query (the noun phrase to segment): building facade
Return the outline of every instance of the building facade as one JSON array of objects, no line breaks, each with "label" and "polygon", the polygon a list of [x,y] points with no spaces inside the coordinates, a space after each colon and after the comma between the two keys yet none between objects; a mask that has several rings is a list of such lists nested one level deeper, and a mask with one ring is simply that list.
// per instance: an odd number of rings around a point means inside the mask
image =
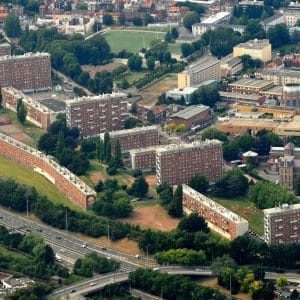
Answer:
[{"label": "building facade", "polygon": [[300,79],[299,72],[294,70],[280,69],[264,69],[255,73],[256,78],[267,80],[271,80],[276,85],[300,84]]},{"label": "building facade", "polygon": [[198,192],[187,185],[183,184],[182,186],[183,192],[183,206],[184,212],[189,214],[193,212],[197,213],[205,219],[209,227],[214,231],[226,238],[232,240],[239,236],[245,234],[248,230],[248,221],[242,218],[219,204],[206,196]]},{"label": "building facade", "polygon": [[29,168],[42,175],[53,184],[54,184],[75,204],[84,209],[89,209],[96,199],[96,192],[83,182],[82,180],[65,168],[56,163],[52,158],[39,151],[13,139],[6,135],[0,133],[0,154],[8,158]]},{"label": "building facade", "polygon": [[259,59],[263,61],[264,62],[268,62],[272,60],[272,47],[270,43],[269,44],[269,40],[265,39],[266,40],[251,40],[244,43],[239,44],[233,48],[233,56],[235,57],[239,57],[244,55],[248,55],[253,59]]},{"label": "building facade", "polygon": [[249,79],[241,79],[237,81],[229,84],[228,85],[228,90],[233,93],[250,94],[259,94],[263,91],[268,89],[274,86],[273,82],[269,80]]},{"label": "building facade", "polygon": [[156,155],[156,167],[157,183],[160,184],[167,183],[170,185],[174,185],[188,183],[191,178],[198,173],[199,173],[205,176],[209,182],[214,182],[222,176],[223,172],[223,164],[222,143],[216,140],[208,140],[204,142],[195,142],[190,144],[168,145],[157,150]]},{"label": "building facade", "polygon": [[191,87],[199,85],[201,82],[211,80],[220,80],[221,78],[220,60],[216,58],[210,56],[206,56],[201,59],[187,69],[182,72],[178,74],[178,88],[183,89],[187,87]]},{"label": "building facade", "polygon": [[[117,140],[119,140],[121,146],[122,152],[128,152],[128,150],[142,148],[157,145],[159,144],[159,126],[145,126],[141,127],[138,127],[130,129],[109,132],[112,148],[113,151]],[[104,132],[100,136],[101,139],[104,140]]]},{"label": "building facade", "polygon": [[81,137],[86,138],[98,136],[107,131],[112,131],[124,129],[124,123],[128,116],[127,109],[128,102],[127,99],[127,95],[123,93],[113,93],[111,94],[105,94],[97,96],[83,97],[72,100],[66,101],[66,113],[67,123],[70,128],[75,127],[79,129]]},{"label": "building facade", "polygon": [[4,56],[0,57],[0,87],[10,87],[10,86],[23,91],[33,91],[46,90],[52,87],[51,73],[51,69],[50,54],[46,53],[25,53],[27,54],[16,56]]},{"label": "building facade", "polygon": [[56,120],[58,114],[65,113],[65,109],[59,110],[52,110],[36,100],[16,89],[11,87],[1,88],[3,106],[6,108],[16,112],[17,110],[17,103],[21,100],[25,106],[27,110],[26,120],[32,123],[41,128],[46,129]]},{"label": "building facade", "polygon": [[289,107],[300,107],[300,85],[287,85],[283,87],[283,95],[281,103],[281,105]]},{"label": "building facade", "polygon": [[154,146],[150,147],[144,148],[130,150],[129,154],[130,156],[130,168],[134,170],[148,171],[152,171],[155,170],[156,166],[156,152],[159,147],[160,146]]},{"label": "building facade", "polygon": [[264,214],[264,234],[265,242],[269,244],[285,244],[300,243],[300,228],[299,224],[300,222],[300,204],[295,204],[291,205],[287,204],[283,204],[278,207],[263,210]]}]

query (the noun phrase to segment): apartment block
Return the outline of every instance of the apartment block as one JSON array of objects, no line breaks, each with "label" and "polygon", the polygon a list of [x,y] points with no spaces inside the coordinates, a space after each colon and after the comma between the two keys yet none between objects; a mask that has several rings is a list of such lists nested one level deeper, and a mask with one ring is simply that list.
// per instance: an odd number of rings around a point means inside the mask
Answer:
[{"label": "apartment block", "polygon": [[156,155],[156,167],[157,183],[160,184],[166,183],[173,185],[188,183],[191,178],[196,174],[199,173],[205,176],[209,182],[214,182],[222,176],[223,172],[223,165],[222,142],[215,140],[208,140],[204,142],[200,141],[188,144],[176,144],[163,147],[157,150]]},{"label": "apartment block", "polygon": [[150,147],[142,148],[138,149],[134,149],[129,151],[130,161],[130,168],[135,169],[133,170],[150,171],[155,170],[156,166],[156,151],[162,146],[154,146]]},{"label": "apartment block", "polygon": [[50,54],[46,53],[25,53],[27,54],[16,56],[4,56],[0,57],[0,87],[10,87],[10,86],[23,91],[34,91],[45,90],[49,89],[52,85],[51,74],[51,69]]},{"label": "apartment block", "polygon": [[43,176],[53,184],[54,184],[75,204],[84,209],[90,209],[96,198],[96,192],[82,181],[82,180],[65,168],[61,166],[50,157],[39,151],[13,139],[6,135],[0,133],[0,154],[10,159],[35,171]]},{"label": "apartment block", "polygon": [[295,107],[299,108],[300,106],[300,83],[299,85],[295,84],[294,85],[290,84],[292,85],[287,85],[283,87],[283,95],[281,103],[281,105],[288,107]]},{"label": "apartment block", "polygon": [[283,204],[278,207],[263,210],[264,214],[264,235],[265,241],[269,244],[278,244],[282,243],[285,244],[300,243],[300,204],[295,204],[291,205],[287,204]]},{"label": "apartment block", "polygon": [[284,69],[262,69],[264,70],[257,71],[255,74],[256,78],[267,80],[271,80],[276,85],[300,84],[300,80],[299,71]]},{"label": "apartment block", "polygon": [[197,213],[205,219],[209,227],[210,228],[224,237],[231,240],[235,239],[235,238],[244,234],[248,231],[248,221],[231,211],[204,195],[198,192],[187,185],[183,184],[182,186],[183,192],[183,208],[185,213],[189,214],[193,212]]},{"label": "apartment block", "polygon": [[[27,110],[27,114],[26,119],[30,122],[41,128],[46,129],[56,120],[58,114],[65,113],[65,103],[61,102],[51,99],[51,105],[55,101],[55,105],[48,106],[42,102],[40,102],[26,94],[14,88],[11,87],[1,88],[3,106],[6,108],[16,112],[17,110],[17,104],[20,99],[25,106]],[[49,99],[45,101],[49,103]]]},{"label": "apartment block", "polygon": [[128,102],[127,99],[127,95],[123,93],[113,93],[111,94],[105,94],[97,96],[93,96],[77,98],[66,102],[66,113],[67,123],[69,127],[75,127],[79,129],[80,135],[84,138],[95,137],[107,131],[112,131],[124,129],[124,123],[128,116],[127,109]]},{"label": "apartment block", "polygon": [[0,43],[0,56],[10,56],[11,54],[11,48],[10,44],[6,43],[2,43],[1,45]]},{"label": "apartment block", "polygon": [[233,56],[235,57],[239,57],[245,55],[249,55],[253,59],[259,59],[263,61],[264,62],[268,62],[272,60],[272,47],[268,39],[260,40],[254,39],[256,40],[251,40],[244,43],[241,43],[237,45],[233,48]]},{"label": "apartment block", "polygon": [[241,79],[237,81],[229,84],[228,83],[228,88],[230,92],[234,93],[251,94],[259,94],[263,91],[268,89],[274,86],[273,82],[269,80],[249,79]]},{"label": "apartment block", "polygon": [[215,58],[210,56],[206,56],[201,59],[187,69],[182,72],[178,74],[178,89],[182,89],[186,87],[196,86],[200,84],[201,82],[209,80],[217,80],[221,79],[220,59]]},{"label": "apartment block", "polygon": [[[138,127],[130,129],[121,130],[109,132],[110,136],[112,148],[114,151],[114,146],[117,140],[119,140],[121,146],[122,152],[128,152],[128,150],[147,147],[157,145],[159,144],[159,126],[144,126],[142,127]],[[101,139],[104,140],[104,132],[100,136]]]}]

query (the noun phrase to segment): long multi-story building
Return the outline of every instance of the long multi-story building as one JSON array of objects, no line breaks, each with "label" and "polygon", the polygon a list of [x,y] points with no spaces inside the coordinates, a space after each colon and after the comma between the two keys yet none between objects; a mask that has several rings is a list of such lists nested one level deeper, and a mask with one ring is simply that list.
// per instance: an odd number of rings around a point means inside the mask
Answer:
[{"label": "long multi-story building", "polygon": [[93,96],[77,98],[66,102],[66,113],[67,123],[70,128],[75,127],[79,129],[81,137],[86,138],[98,136],[107,131],[112,131],[124,129],[124,123],[128,116],[127,109],[128,102],[127,99],[127,95],[123,93],[113,93],[111,94],[105,94],[97,96]]},{"label": "long multi-story building", "polygon": [[182,72],[178,74],[178,89],[182,89],[186,87],[198,86],[201,82],[211,80],[217,80],[221,79],[220,59],[215,58],[210,56],[206,56],[201,59],[187,69]]},{"label": "long multi-story building", "polygon": [[228,84],[228,88],[230,92],[234,93],[251,94],[259,94],[263,91],[268,89],[274,86],[274,84],[272,81],[268,80],[248,79],[244,78],[232,83]]},{"label": "long multi-story building", "polygon": [[300,204],[293,204],[291,205],[287,204],[283,204],[278,207],[263,210],[264,214],[264,235],[265,241],[269,244],[285,244],[300,243]]},{"label": "long multi-story building", "polygon": [[272,47],[270,43],[269,44],[269,40],[265,39],[266,40],[250,40],[244,43],[241,43],[237,45],[233,48],[233,56],[235,57],[239,57],[244,55],[248,55],[253,59],[259,59],[263,61],[264,62],[268,62],[272,60]]},{"label": "long multi-story building", "polygon": [[155,170],[156,166],[156,151],[163,146],[152,146],[150,147],[142,148],[138,149],[134,149],[129,151],[130,161],[130,168],[135,169],[133,170],[150,171]]},{"label": "long multi-story building", "polygon": [[58,114],[65,113],[65,103],[63,102],[56,101],[56,105],[53,105],[51,108],[31,97],[22,92],[11,87],[1,88],[3,106],[13,111],[17,112],[17,105],[18,101],[22,101],[25,106],[27,110],[26,120],[30,121],[32,123],[41,128],[46,129],[56,120]]},{"label": "long multi-story building", "polygon": [[276,85],[300,84],[300,80],[299,71],[284,69],[262,69],[264,70],[257,71],[255,74],[256,78],[267,80],[271,80]]},{"label": "long multi-story building", "polygon": [[208,140],[204,142],[196,142],[187,144],[169,145],[158,149],[156,153],[156,167],[157,183],[160,184],[166,183],[173,185],[188,183],[191,178],[196,174],[199,173],[205,176],[209,182],[214,182],[222,176],[223,172],[223,166],[222,143],[216,140]]},{"label": "long multi-story building", "polygon": [[[121,146],[122,152],[128,152],[128,150],[147,147],[157,145],[159,144],[159,127],[154,125],[155,126],[146,126],[133,128],[131,129],[127,129],[109,132],[112,148],[114,151],[114,146],[117,140],[119,140]],[[101,139],[104,140],[104,132],[100,136]]]},{"label": "long multi-story building", "polygon": [[44,176],[48,180],[55,185],[75,204],[84,209],[90,208],[96,199],[96,192],[75,175],[67,169],[56,163],[51,157],[8,136],[0,133],[0,154],[14,161],[27,167]]},{"label": "long multi-story building", "polygon": [[52,87],[51,73],[51,69],[50,54],[46,53],[25,53],[27,54],[16,56],[4,56],[0,57],[0,87],[9,87],[11,86],[17,89],[24,91],[33,91],[46,90]]},{"label": "long multi-story building", "polygon": [[248,230],[248,221],[229,210],[224,207],[206,196],[198,192],[187,185],[183,184],[182,186],[183,192],[183,207],[184,211],[188,214],[195,212],[204,218],[211,229],[226,238],[232,240],[239,236],[245,234]]}]

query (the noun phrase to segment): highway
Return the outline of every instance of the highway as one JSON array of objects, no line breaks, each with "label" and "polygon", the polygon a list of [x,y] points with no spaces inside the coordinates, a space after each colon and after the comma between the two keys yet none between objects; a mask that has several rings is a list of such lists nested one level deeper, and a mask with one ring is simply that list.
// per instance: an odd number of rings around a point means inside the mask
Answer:
[{"label": "highway", "polygon": [[42,237],[45,241],[47,243],[53,247],[53,248],[62,259],[69,267],[79,258],[91,252],[95,252],[105,257],[117,260],[117,261],[121,262],[121,267],[125,270],[132,270],[140,266],[144,266],[148,263],[155,264],[154,259],[148,259],[145,257],[141,257],[137,258],[136,256],[128,254],[89,242],[85,245],[86,241],[80,239],[75,237],[70,233],[63,230],[60,230],[44,224],[36,223],[14,212],[1,208],[0,209],[0,224],[13,229],[22,233],[33,233]]}]

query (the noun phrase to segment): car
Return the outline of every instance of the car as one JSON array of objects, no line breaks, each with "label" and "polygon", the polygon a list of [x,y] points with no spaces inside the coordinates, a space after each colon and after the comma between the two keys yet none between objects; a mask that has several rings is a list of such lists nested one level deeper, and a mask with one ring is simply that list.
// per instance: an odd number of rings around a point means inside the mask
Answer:
[{"label": "car", "polygon": [[111,257],[109,256],[106,258],[109,260],[111,260]]},{"label": "car", "polygon": [[41,228],[37,228],[38,233],[39,232],[42,232],[42,229]]},{"label": "car", "polygon": [[203,270],[199,268],[198,268],[194,271],[201,272]]},{"label": "car", "polygon": [[101,250],[107,250],[107,248],[105,247],[101,247]]},{"label": "car", "polygon": [[0,216],[0,219],[3,219],[3,216]]},{"label": "car", "polygon": [[72,289],[71,292],[72,293],[76,292],[76,290],[74,289]]},{"label": "car", "polygon": [[139,259],[140,257],[140,255],[135,255],[135,257]]},{"label": "car", "polygon": [[27,228],[26,230],[27,232],[31,232],[31,229]]},{"label": "car", "polygon": [[83,243],[81,247],[83,248],[86,248],[87,246],[87,244],[85,243],[84,244]]},{"label": "car", "polygon": [[61,237],[57,235],[56,238],[57,239],[61,239]]},{"label": "car", "polygon": [[97,285],[95,284],[97,283],[93,282],[89,284],[91,285],[89,286],[92,286]]}]

